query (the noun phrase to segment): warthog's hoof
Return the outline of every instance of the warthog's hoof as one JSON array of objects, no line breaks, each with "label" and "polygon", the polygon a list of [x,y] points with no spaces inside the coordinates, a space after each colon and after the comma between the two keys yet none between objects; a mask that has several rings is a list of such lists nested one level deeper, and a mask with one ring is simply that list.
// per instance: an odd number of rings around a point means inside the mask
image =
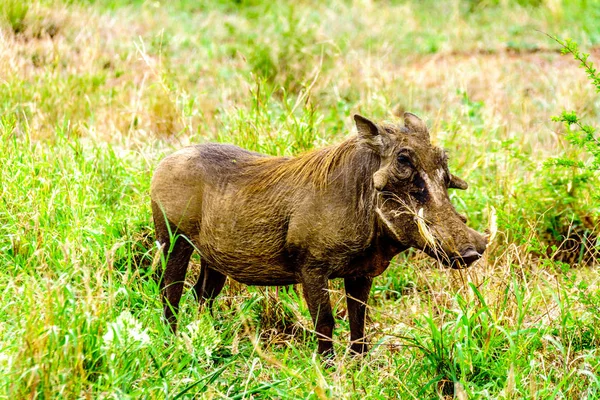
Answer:
[{"label": "warthog's hoof", "polygon": [[368,352],[369,348],[367,344],[365,343],[360,342],[356,342],[351,344],[350,349],[351,355],[355,356],[362,355]]},{"label": "warthog's hoof", "polygon": [[321,361],[321,365],[326,369],[333,369],[335,366],[335,354],[332,348],[320,353]]}]

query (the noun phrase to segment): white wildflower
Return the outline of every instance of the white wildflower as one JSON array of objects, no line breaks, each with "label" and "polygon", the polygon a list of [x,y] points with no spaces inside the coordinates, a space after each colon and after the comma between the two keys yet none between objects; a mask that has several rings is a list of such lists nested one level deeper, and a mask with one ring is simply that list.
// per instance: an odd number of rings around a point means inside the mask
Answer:
[{"label": "white wildflower", "polygon": [[123,311],[116,319],[114,322],[109,322],[107,325],[107,330],[103,337],[105,346],[109,346],[112,344],[128,344],[136,343],[141,347],[145,346],[150,344],[150,338],[148,334],[147,329],[143,329],[141,323],[128,311]]},{"label": "white wildflower", "polygon": [[193,354],[201,358],[210,358],[220,342],[220,338],[214,328],[210,318],[206,316],[204,316],[188,324],[184,329],[180,331],[179,336],[188,353]]}]

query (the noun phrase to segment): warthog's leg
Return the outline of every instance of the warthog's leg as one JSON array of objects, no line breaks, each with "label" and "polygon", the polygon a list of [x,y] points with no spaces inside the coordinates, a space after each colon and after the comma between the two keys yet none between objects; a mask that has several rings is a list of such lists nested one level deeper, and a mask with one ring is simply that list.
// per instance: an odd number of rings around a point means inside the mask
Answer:
[{"label": "warthog's leg", "polygon": [[212,312],[212,305],[214,300],[221,291],[226,280],[226,276],[211,268],[202,260],[201,272],[197,282],[194,286],[194,293],[201,309],[206,300],[210,311]]},{"label": "warthog's leg", "polygon": [[366,311],[366,305],[370,292],[372,281],[371,277],[350,277],[345,279],[345,289],[347,298],[348,316],[350,325],[351,337],[351,351],[360,354],[368,351],[368,346],[364,341],[364,334]]},{"label": "warthog's leg", "polygon": [[172,331],[175,333],[177,326],[177,315],[181,298],[186,274],[190,258],[194,250],[192,246],[185,237],[178,235],[173,246],[172,250],[169,255],[170,240],[164,242],[165,253],[165,257],[168,257],[166,266],[161,284],[161,291],[164,308],[164,316],[170,325]]},{"label": "warthog's leg", "polygon": [[164,256],[166,260],[166,267],[161,277],[159,273],[161,295],[164,308],[164,316],[170,325],[172,331],[175,332],[177,327],[177,314],[182,293],[184,281],[191,255],[193,251],[193,246],[189,243],[188,239],[177,232],[175,227],[171,226],[167,226],[167,221],[161,208],[153,201],[152,206],[153,217],[155,225],[156,235],[156,239],[162,246]]},{"label": "warthog's leg", "polygon": [[[183,288],[183,283],[192,252],[195,250],[185,237],[177,233],[176,227],[166,225],[171,225],[166,219],[162,209],[153,200],[152,205],[152,216],[154,219],[154,227],[156,230],[156,240],[161,244],[164,256],[167,261],[164,272],[157,274],[160,282],[160,291],[163,303],[165,319],[168,321],[174,334],[177,329],[177,312],[179,309],[179,302]],[[175,239],[175,243],[171,243],[171,239]]]},{"label": "warthog's leg", "polygon": [[318,270],[312,269],[303,269],[301,277],[304,295],[313,320],[318,339],[318,352],[327,357],[333,357],[334,353],[332,339],[334,324],[328,289],[328,277]]}]

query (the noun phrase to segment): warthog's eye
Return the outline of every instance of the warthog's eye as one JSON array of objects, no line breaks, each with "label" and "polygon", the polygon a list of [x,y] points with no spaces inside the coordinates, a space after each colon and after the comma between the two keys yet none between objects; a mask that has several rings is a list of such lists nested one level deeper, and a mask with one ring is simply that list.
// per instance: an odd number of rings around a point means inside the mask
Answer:
[{"label": "warthog's eye", "polygon": [[401,164],[407,165],[411,165],[411,160],[409,156],[405,154],[399,154],[397,158],[398,162]]}]

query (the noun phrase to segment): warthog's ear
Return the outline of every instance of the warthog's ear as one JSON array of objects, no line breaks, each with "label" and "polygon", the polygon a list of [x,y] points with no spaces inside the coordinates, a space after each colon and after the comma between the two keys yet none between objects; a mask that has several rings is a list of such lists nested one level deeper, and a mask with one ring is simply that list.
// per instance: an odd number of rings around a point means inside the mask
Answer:
[{"label": "warthog's ear", "polygon": [[409,112],[404,112],[404,121],[406,128],[413,132],[421,134],[426,135],[427,139],[429,137],[427,127],[425,123],[418,117],[416,115]]},{"label": "warthog's ear", "polygon": [[355,113],[354,117],[360,141],[368,146],[380,154],[383,154],[383,141],[381,136],[377,127],[373,122],[366,118]]},{"label": "warthog's ear", "polygon": [[460,178],[452,174],[450,176],[450,182],[448,187],[451,188],[463,190],[467,190],[468,186],[467,182],[466,182]]}]

